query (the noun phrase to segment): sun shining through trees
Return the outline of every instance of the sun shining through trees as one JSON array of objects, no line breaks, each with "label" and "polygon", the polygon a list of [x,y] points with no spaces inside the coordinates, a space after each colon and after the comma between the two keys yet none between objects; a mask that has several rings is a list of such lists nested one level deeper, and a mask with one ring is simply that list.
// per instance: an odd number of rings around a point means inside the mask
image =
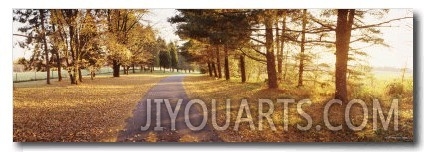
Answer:
[{"label": "sun shining through trees", "polygon": [[321,142],[344,141],[379,141],[388,142],[413,141],[413,87],[413,11],[408,9],[184,9],[13,9],[14,107],[14,142],[37,141],[92,141],[159,142],[163,141],[184,142],[263,142]]}]

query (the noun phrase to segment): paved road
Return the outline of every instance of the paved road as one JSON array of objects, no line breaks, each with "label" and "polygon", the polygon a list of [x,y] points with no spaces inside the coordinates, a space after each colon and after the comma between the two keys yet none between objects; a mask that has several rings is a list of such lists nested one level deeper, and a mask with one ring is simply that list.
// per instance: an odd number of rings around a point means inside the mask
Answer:
[{"label": "paved road", "polygon": [[[188,128],[184,120],[184,110],[189,100],[183,86],[183,81],[184,75],[173,75],[175,76],[170,76],[162,80],[148,91],[139,103],[133,112],[133,117],[127,119],[127,124],[125,129],[120,132],[117,138],[118,142],[142,142],[146,141],[169,142],[215,142],[220,141],[217,135],[213,132],[211,127],[207,124],[204,129],[197,131],[193,131]],[[163,131],[154,131],[154,127],[156,127],[157,114],[156,105],[153,99],[169,99],[174,110],[178,99],[183,99],[179,112],[175,121],[176,130],[171,130],[171,120],[164,102],[161,104],[160,111],[160,122],[162,127],[164,127]],[[193,105],[190,109],[190,122],[195,126],[200,125],[203,119],[203,112]],[[151,124],[149,129],[144,132],[139,128],[146,125],[147,116],[147,99],[152,99],[151,106]]]}]

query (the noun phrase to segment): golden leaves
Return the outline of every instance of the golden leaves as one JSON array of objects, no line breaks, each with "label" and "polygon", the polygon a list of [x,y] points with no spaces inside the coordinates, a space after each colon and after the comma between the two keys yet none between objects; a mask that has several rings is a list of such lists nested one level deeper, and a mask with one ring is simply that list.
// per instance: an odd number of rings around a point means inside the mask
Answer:
[{"label": "golden leaves", "polygon": [[143,74],[122,76],[118,79],[102,76],[98,76],[95,80],[91,81],[87,80],[82,84],[77,86],[73,85],[68,85],[69,81],[59,82],[55,82],[51,85],[46,85],[42,82],[38,83],[31,82],[31,86],[22,84],[15,85],[14,94],[14,113],[13,117],[14,121],[14,141],[19,142],[37,141],[60,142],[115,141],[118,132],[124,128],[126,123],[125,120],[130,117],[135,106],[140,99],[148,89],[166,75],[154,76]]}]

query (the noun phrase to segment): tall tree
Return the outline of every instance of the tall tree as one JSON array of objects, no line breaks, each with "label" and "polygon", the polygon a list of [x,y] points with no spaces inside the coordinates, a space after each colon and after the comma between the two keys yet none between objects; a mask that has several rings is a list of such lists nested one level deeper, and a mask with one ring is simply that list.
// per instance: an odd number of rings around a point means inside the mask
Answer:
[{"label": "tall tree", "polygon": [[221,56],[224,56],[224,72],[226,80],[230,79],[229,57],[241,44],[245,43],[249,40],[249,36],[251,32],[249,28],[249,23],[247,19],[247,15],[248,11],[242,10],[178,10],[182,13],[173,17],[169,21],[172,23],[178,24],[177,30],[177,34],[184,39],[195,39],[200,42],[213,46],[214,49],[204,49],[207,51],[214,51],[215,63],[211,67],[213,68],[216,64],[218,78],[222,78],[221,65]]},{"label": "tall tree", "polygon": [[336,39],[336,79],[335,84],[336,88],[335,95],[335,99],[339,99],[344,102],[347,102],[347,85],[346,76],[347,68],[348,54],[351,34],[353,22],[354,22],[355,10],[353,9],[341,9],[337,11],[337,16]]},{"label": "tall tree", "polygon": [[301,35],[300,52],[300,60],[299,65],[298,82],[298,87],[303,86],[303,75],[304,69],[305,51],[305,46],[306,40],[305,36],[306,32],[307,16],[307,10],[305,9],[303,9],[302,16],[302,28]]},{"label": "tall tree", "polygon": [[129,38],[129,33],[135,28],[137,24],[140,24],[140,21],[147,12],[147,10],[126,10],[110,9],[106,10],[108,26],[109,36],[110,39],[116,39],[113,41],[111,41],[112,45],[118,46],[117,49],[108,49],[111,51],[115,51],[112,56],[109,56],[109,58],[112,62],[113,70],[113,77],[120,77],[120,68],[122,64],[126,64],[125,60],[130,60],[131,55],[127,46]]},{"label": "tall tree", "polygon": [[177,49],[174,43],[172,42],[168,44],[168,46],[170,54],[171,66],[173,72],[175,70],[173,69],[177,69],[179,68],[178,66],[178,62]]},{"label": "tall tree", "polygon": [[[41,9],[34,10],[32,9],[21,10],[17,9],[13,11],[15,15],[13,18],[14,21],[17,21],[23,24],[26,24],[26,26],[21,27],[17,30],[25,34],[13,34],[16,36],[21,36],[26,37],[26,41],[24,43],[20,43],[20,47],[28,47],[35,46],[33,47],[42,46],[44,54],[43,62],[45,62],[44,69],[47,73],[46,78],[47,76],[46,83],[50,85],[50,68],[49,55],[49,51],[47,43],[47,38],[48,28],[46,24],[48,23],[48,19],[47,15],[49,14],[49,10]],[[34,57],[38,58],[40,54],[35,53]],[[33,61],[35,60],[30,60]]]}]

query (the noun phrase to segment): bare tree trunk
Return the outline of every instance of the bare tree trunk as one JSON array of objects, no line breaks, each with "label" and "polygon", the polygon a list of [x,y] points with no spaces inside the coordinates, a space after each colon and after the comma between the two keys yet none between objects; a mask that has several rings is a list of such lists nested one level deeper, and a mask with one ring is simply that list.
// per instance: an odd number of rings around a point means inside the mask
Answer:
[{"label": "bare tree trunk", "polygon": [[217,64],[216,62],[217,66],[218,74],[218,78],[222,78],[221,66],[220,62],[219,47],[218,45],[216,48],[216,56]]},{"label": "bare tree trunk", "polygon": [[218,77],[217,72],[217,70],[214,62],[210,63],[212,64],[213,74],[214,72],[214,77]]},{"label": "bare tree trunk", "polygon": [[288,68],[288,55],[289,51],[287,49],[285,54],[283,54],[284,56],[284,69],[283,80],[287,80],[286,79]]},{"label": "bare tree trunk", "polygon": [[132,72],[135,73],[135,64],[132,64]]},{"label": "bare tree trunk", "polygon": [[78,85],[79,83],[78,79],[77,81],[78,75],[78,67],[79,69],[78,64],[75,63],[74,65],[73,74],[72,73],[73,78],[72,79],[74,80],[74,84]]},{"label": "bare tree trunk", "polygon": [[120,77],[120,65],[117,60],[113,60],[113,77]]},{"label": "bare tree trunk", "polygon": [[224,53],[225,56],[224,61],[224,66],[225,76],[226,80],[230,80],[229,64],[228,57],[228,50],[226,46],[224,48],[225,55]]},{"label": "bare tree trunk", "polygon": [[280,48],[280,38],[278,24],[278,18],[276,18],[275,25],[275,33],[276,33],[275,37],[276,37],[275,43],[277,55],[277,80],[280,81],[281,81],[282,77],[282,58],[281,54],[282,55],[281,51],[282,51]]},{"label": "bare tree trunk", "polygon": [[83,82],[81,69],[82,68],[78,67],[78,76],[79,82]]},{"label": "bare tree trunk", "polygon": [[207,62],[209,75],[211,78],[213,76],[212,71],[211,63],[209,62]]},{"label": "bare tree trunk", "polygon": [[[57,64],[56,64],[58,71],[58,81],[62,81],[62,77],[61,72],[62,68],[61,67],[61,61],[60,54],[59,50],[57,46],[52,47],[54,48],[54,54],[56,57]],[[53,24],[52,26],[53,32],[56,32],[56,26]]]},{"label": "bare tree trunk", "polygon": [[245,63],[245,59],[244,55],[240,55],[240,66],[242,83],[246,82],[246,78]]},{"label": "bare tree trunk", "polygon": [[44,48],[43,48],[45,53],[46,69],[47,74],[46,77],[47,75],[46,81],[47,79],[46,83],[49,84],[50,84],[50,68],[49,57],[48,52],[49,54],[47,47],[46,32],[46,28],[44,23],[45,21],[45,10],[43,9],[41,9],[39,10],[41,23],[42,33],[42,39]]},{"label": "bare tree trunk", "polygon": [[273,25],[273,20],[269,18],[266,18],[265,21],[265,34],[266,40],[265,45],[267,53],[266,52],[267,67],[268,83],[268,87],[271,88],[278,88],[277,77],[275,61],[274,49],[273,44],[273,33],[272,29]]},{"label": "bare tree trunk", "polygon": [[93,80],[95,76],[95,74],[94,70],[91,70],[90,72],[90,76],[91,80]]},{"label": "bare tree trunk", "polygon": [[[69,34],[70,32],[69,36],[70,40],[69,43],[70,49],[72,60],[72,64],[67,63],[69,64],[67,65],[70,67],[69,65],[73,66],[73,69],[69,69],[68,72],[70,77],[71,83],[72,84],[78,84],[77,80],[76,79],[76,70],[75,68],[76,66],[74,49],[74,28],[71,24],[69,27]],[[68,63],[68,60],[67,61]]]},{"label": "bare tree trunk", "polygon": [[306,9],[303,9],[302,25],[301,40],[301,44],[300,59],[299,68],[298,81],[298,85],[296,86],[300,87],[303,86],[303,77],[304,67],[304,63],[305,53],[304,55],[305,49],[305,39],[306,21]]},{"label": "bare tree trunk", "polygon": [[62,76],[61,72],[62,68],[61,65],[61,61],[60,56],[58,51],[60,50],[57,50],[56,56],[57,60],[58,74],[58,81],[62,81]]},{"label": "bare tree trunk", "polygon": [[351,33],[355,10],[353,9],[348,10],[344,9],[339,9],[338,12],[336,32],[336,68],[335,77],[336,79],[335,84],[336,88],[335,93],[335,99],[339,99],[344,102],[347,102],[347,95],[348,97],[347,88],[347,78],[346,80],[347,69],[348,55]]},{"label": "bare tree trunk", "polygon": [[281,81],[283,80],[283,73],[282,62],[284,54],[284,50],[285,38],[284,36],[286,28],[286,11],[283,11],[283,18],[281,34],[280,41],[280,52],[279,56],[277,52],[278,57],[277,55],[278,74],[278,80]]}]

